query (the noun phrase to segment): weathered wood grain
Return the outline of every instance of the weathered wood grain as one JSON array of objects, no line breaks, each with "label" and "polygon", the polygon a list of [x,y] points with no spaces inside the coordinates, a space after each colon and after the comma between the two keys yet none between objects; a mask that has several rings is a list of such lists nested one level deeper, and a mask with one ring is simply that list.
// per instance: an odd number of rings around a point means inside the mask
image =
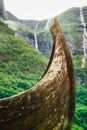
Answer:
[{"label": "weathered wood grain", "polygon": [[0,103],[0,130],[70,130],[72,125],[75,108],[75,81],[73,65],[71,55],[65,38],[60,26],[59,25],[56,19],[55,18],[53,26],[50,28],[54,40],[54,44],[52,53],[51,58],[46,71],[45,72],[43,77],[39,83],[37,84],[31,89],[16,96],[1,100]]}]

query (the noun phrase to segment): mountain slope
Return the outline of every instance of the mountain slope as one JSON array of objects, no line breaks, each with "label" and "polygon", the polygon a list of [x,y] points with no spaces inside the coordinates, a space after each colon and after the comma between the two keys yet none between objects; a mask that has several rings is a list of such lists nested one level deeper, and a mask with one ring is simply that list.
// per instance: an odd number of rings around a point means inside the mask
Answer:
[{"label": "mountain slope", "polygon": [[[83,41],[83,27],[81,23],[80,14],[80,8],[74,8],[70,9],[66,11],[58,16],[56,16],[60,24],[65,35],[70,47],[72,52],[74,55],[79,53],[83,54],[82,39]],[[38,21],[27,21],[25,22],[23,21],[30,30],[34,32],[35,30],[37,33],[37,37],[38,37],[37,41],[39,46],[39,50],[43,55],[48,56],[45,54],[51,52],[49,53],[51,53],[52,47],[52,38],[49,40],[47,41],[50,43],[50,48],[49,46],[49,44],[46,44],[44,45],[43,40],[40,40],[44,38],[43,37],[44,34],[45,38],[44,39],[45,43],[47,42],[45,41],[49,38],[48,37],[49,34],[50,36],[50,33],[48,29],[52,24],[53,20],[53,19],[54,18],[50,19],[49,26],[47,29],[46,27],[48,20]],[[38,22],[38,25],[36,30],[35,27]],[[43,45],[44,47],[44,51],[42,47]],[[45,48],[49,48],[48,50],[48,51],[47,53],[47,49]],[[83,13],[85,12],[83,9]],[[47,32],[48,34],[48,35],[46,35]],[[42,34],[43,33],[43,35],[42,35],[39,34]],[[39,38],[39,35],[41,36]],[[31,39],[34,40],[34,38]],[[33,44],[34,46],[34,41]],[[41,44],[42,42],[42,45]]]},{"label": "mountain slope", "polygon": [[[66,38],[69,43],[71,50],[73,54],[82,53],[83,55],[82,41],[83,35],[82,37],[83,31],[83,27],[81,23],[80,14],[80,8],[72,8],[68,10],[58,16],[55,17],[57,17],[60,24],[65,34]],[[2,8],[1,12],[4,13],[6,21],[7,20],[12,20],[22,25],[23,26],[24,26],[31,31],[32,31],[33,35],[34,35],[34,34],[36,30],[38,38],[37,41],[39,45],[39,50],[43,55],[47,56],[46,53],[48,54],[49,53],[50,55],[52,48],[52,41],[53,40],[49,41],[50,45],[49,47],[49,44],[47,44],[43,45],[44,47],[44,49],[40,49],[42,48],[41,41],[44,44],[43,41],[39,40],[39,38],[38,34],[43,31],[43,33],[47,32],[44,30],[47,30],[49,34],[49,30],[46,28],[47,24],[48,23],[49,23],[48,26],[49,24],[48,29],[52,24],[52,22],[53,18],[49,20],[44,20],[40,21],[36,20],[21,20],[17,18],[12,14],[4,9],[3,0],[2,1],[0,7],[1,9],[3,5],[3,10]],[[26,40],[27,38],[27,42],[33,45],[34,46],[35,46],[34,37],[34,36],[32,38],[28,35],[25,37],[24,35],[20,35],[23,36]],[[86,15],[87,17],[86,13],[87,7],[85,7],[87,6],[83,7],[83,12],[85,20],[85,22],[87,21],[86,18],[87,20]],[[35,28],[36,26],[36,24],[38,24],[37,29]],[[49,48],[47,53],[47,49],[45,48]],[[0,16],[1,18],[2,16],[2,15]]]},{"label": "mountain slope", "polygon": [[87,27],[87,6],[84,6],[83,8],[84,20],[86,24]]},{"label": "mountain slope", "polygon": [[2,21],[0,21],[0,33],[2,33],[14,35],[15,33],[15,31],[10,28],[7,27],[9,26]]},{"label": "mountain slope", "polygon": [[[37,51],[29,45],[26,42],[26,41],[20,38],[17,38],[10,34],[12,30],[8,28],[8,29],[7,28],[7,24],[6,26],[3,22],[3,29],[4,28],[6,29],[4,30],[9,30],[7,35],[6,33],[8,32],[3,33],[5,32],[2,30],[4,29],[0,30],[2,33],[0,33],[0,98],[4,98],[10,96],[11,96],[20,92],[26,90],[30,88],[38,82],[43,74],[45,70],[47,64],[47,60]],[[0,29],[2,25],[2,24],[0,24]],[[1,21],[0,23],[2,23]]]},{"label": "mountain slope", "polygon": [[[78,53],[84,54],[83,53],[82,41],[83,37],[83,27],[81,23],[80,14],[80,8],[72,8],[68,10],[58,16],[56,16],[62,28],[68,42],[72,52],[74,55]],[[25,29],[24,28],[24,32],[23,34],[23,28],[22,30],[22,35],[20,35],[21,32],[19,32],[19,33],[20,36],[25,38],[25,41],[27,38],[27,42],[33,46],[35,46],[35,41],[34,34],[36,31],[37,35],[37,42],[39,46],[39,51],[44,55],[47,57],[46,53],[49,54],[51,53],[52,47],[52,37],[50,41],[49,39],[48,42],[50,44],[45,44],[44,43],[44,42],[40,40],[43,39],[43,35],[42,37],[39,37],[40,33],[42,34],[42,32],[45,36],[44,40],[45,42],[46,43],[46,40],[48,36],[49,34],[50,36],[50,33],[48,29],[52,24],[53,20],[53,18],[49,20],[44,20],[40,21],[36,20],[20,20],[18,19],[14,16],[12,14],[6,11],[7,16],[8,16],[7,20],[11,20],[15,21],[18,25],[18,26],[22,25],[20,26],[27,29],[26,30],[28,30],[33,33],[32,38],[29,34],[29,33],[25,35]],[[86,22],[86,7],[83,7],[83,12],[85,19]],[[46,27],[48,22],[49,22],[48,27],[47,29]],[[49,48],[48,51],[47,53],[47,48]],[[37,23],[38,25],[36,29],[36,27]],[[47,31],[48,33],[48,35],[46,35]],[[41,47],[44,46],[44,49]],[[17,31],[18,32],[19,28]],[[9,15],[10,14],[10,17]]]},{"label": "mountain slope", "polygon": [[83,35],[82,37],[83,32],[83,28],[81,24],[80,15],[80,8],[74,8],[70,9],[65,12],[59,16],[58,17],[59,21],[64,32],[67,40],[73,53],[74,54],[78,53],[82,53],[83,52],[82,45],[82,41]]}]

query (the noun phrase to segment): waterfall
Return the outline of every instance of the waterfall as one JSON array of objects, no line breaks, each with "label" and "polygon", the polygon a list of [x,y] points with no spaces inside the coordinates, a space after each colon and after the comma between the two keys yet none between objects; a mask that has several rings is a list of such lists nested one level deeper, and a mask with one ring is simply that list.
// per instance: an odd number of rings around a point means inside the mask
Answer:
[{"label": "waterfall", "polygon": [[81,23],[83,26],[84,30],[82,31],[84,31],[83,36],[83,45],[84,53],[84,57],[86,57],[87,55],[87,36],[86,25],[84,21],[84,19],[82,7],[80,7],[80,15]]},{"label": "waterfall", "polygon": [[[35,47],[38,51],[38,46],[37,39],[37,35],[38,34],[34,33],[35,45]],[[35,27],[35,31],[36,30],[38,26],[38,22]]]},{"label": "waterfall", "polygon": [[46,24],[45,29],[49,29],[48,28],[51,22],[51,19],[48,19]]},{"label": "waterfall", "polygon": [[82,68],[84,68],[86,63],[87,57],[87,37],[86,24],[84,20],[84,17],[82,7],[80,7],[80,15],[81,23],[83,26],[84,29],[83,32],[84,30],[83,35],[83,46],[84,52],[84,56],[82,60]]}]

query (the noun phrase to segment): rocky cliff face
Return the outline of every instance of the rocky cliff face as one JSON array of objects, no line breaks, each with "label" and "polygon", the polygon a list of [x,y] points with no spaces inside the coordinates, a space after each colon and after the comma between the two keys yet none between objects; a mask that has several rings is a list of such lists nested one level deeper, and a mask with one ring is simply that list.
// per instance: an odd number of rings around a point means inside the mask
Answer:
[{"label": "rocky cliff face", "polygon": [[45,31],[38,33],[37,37],[38,47],[40,51],[45,57],[49,58],[51,54],[51,52],[53,45],[53,41],[52,37],[50,33],[50,31],[46,30],[48,31]]},{"label": "rocky cliff face", "polygon": [[5,19],[5,14],[4,1],[2,0],[0,0],[0,17]]},{"label": "rocky cliff face", "polygon": [[[38,34],[37,35],[37,39],[38,47],[39,50],[44,56],[49,57],[52,49],[52,39],[50,35],[49,29],[52,24],[52,22],[53,18],[49,20],[44,20],[40,21],[36,20],[21,20],[15,17],[14,15],[7,11],[5,11],[4,7],[3,0],[0,0],[0,17],[7,19],[5,20],[10,20],[16,22],[21,25],[22,30],[19,31],[20,26],[19,28],[18,26],[18,30],[15,31],[18,33],[16,33],[18,37],[22,37],[30,44],[35,47],[35,40],[34,33]],[[60,24],[65,35],[71,49],[72,54],[74,55],[79,54],[83,54],[82,41],[83,26],[81,25],[80,14],[80,9],[78,8],[73,8],[66,11],[62,14],[58,16],[57,17],[57,18]],[[36,24],[38,24],[38,25],[37,29],[35,29]],[[85,15],[85,12],[83,9],[84,13]]]},{"label": "rocky cliff face", "polygon": [[18,20],[11,12],[7,11],[5,11],[5,16],[6,20],[9,20],[17,22]]},{"label": "rocky cliff face", "polygon": [[[83,48],[82,44],[83,38],[83,26],[81,25],[80,14],[80,8],[73,8],[71,9],[70,9],[66,11],[62,14],[58,16],[57,17],[58,20],[60,24],[65,35],[71,49],[72,54],[75,55],[79,54],[83,54]],[[50,40],[49,35],[49,28],[50,28],[52,24],[53,18],[50,20],[41,20],[43,21],[30,20],[26,21],[28,20],[23,21],[25,20],[20,20],[19,22],[28,29],[32,31],[33,35],[36,31],[37,35],[37,39],[39,50],[43,55],[47,56],[48,54],[49,53],[51,53],[52,47],[52,37]],[[32,43],[33,47],[35,43],[34,44],[34,37],[31,38],[33,38],[31,41],[29,36],[28,34],[27,38],[31,45]],[[38,22],[38,26],[36,30],[35,27]],[[47,53],[47,55],[45,54]],[[84,13],[85,15],[85,12]]]}]

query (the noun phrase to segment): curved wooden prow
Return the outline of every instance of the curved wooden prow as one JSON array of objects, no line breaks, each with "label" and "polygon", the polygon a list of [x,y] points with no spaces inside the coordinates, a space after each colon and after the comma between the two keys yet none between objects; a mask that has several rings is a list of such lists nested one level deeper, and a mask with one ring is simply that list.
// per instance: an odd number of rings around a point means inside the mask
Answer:
[{"label": "curved wooden prow", "polygon": [[63,33],[56,19],[55,18],[53,26],[51,28],[51,32],[54,40],[54,44],[53,51],[49,64],[45,73],[43,77],[39,83],[31,89],[25,92],[10,98],[4,99],[0,101],[0,130],[70,130],[72,125],[75,108],[75,84],[74,71],[73,67],[72,60],[68,46]]}]

